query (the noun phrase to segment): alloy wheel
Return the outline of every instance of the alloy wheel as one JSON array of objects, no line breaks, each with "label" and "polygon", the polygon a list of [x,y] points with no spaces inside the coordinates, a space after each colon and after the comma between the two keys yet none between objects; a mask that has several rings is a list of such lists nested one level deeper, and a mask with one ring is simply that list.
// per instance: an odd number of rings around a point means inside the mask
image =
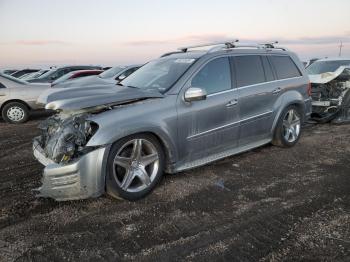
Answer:
[{"label": "alloy wheel", "polygon": [[298,138],[300,133],[301,121],[297,111],[294,109],[290,109],[286,114],[283,120],[283,136],[287,142],[291,143],[295,142]]},{"label": "alloy wheel", "polygon": [[128,192],[139,192],[149,187],[156,177],[159,169],[159,156],[156,147],[149,141],[145,139],[134,139],[125,143],[119,150],[114,158],[113,165],[114,163],[113,172],[114,177],[119,187]]}]

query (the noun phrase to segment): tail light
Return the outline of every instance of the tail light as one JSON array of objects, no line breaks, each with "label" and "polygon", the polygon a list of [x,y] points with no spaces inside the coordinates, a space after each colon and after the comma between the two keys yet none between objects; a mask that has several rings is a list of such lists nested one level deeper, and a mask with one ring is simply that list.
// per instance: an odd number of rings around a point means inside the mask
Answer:
[{"label": "tail light", "polygon": [[309,81],[307,90],[308,96],[310,96],[312,95],[312,90],[311,81],[310,83]]}]

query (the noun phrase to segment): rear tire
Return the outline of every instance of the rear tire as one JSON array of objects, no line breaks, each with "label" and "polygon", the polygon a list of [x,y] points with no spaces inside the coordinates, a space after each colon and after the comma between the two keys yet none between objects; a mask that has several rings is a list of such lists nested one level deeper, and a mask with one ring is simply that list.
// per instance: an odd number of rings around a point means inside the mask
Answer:
[{"label": "rear tire", "polygon": [[28,107],[24,104],[19,102],[10,102],[3,107],[2,112],[2,118],[8,123],[16,124],[20,124],[25,122],[28,120],[29,116],[29,111]]},{"label": "rear tire", "polygon": [[110,151],[107,162],[106,193],[115,198],[122,198],[133,201],[144,197],[152,191],[162,178],[165,162],[164,152],[162,147],[157,138],[148,134],[140,134],[126,137],[113,144]]},{"label": "rear tire", "polygon": [[274,145],[282,147],[291,147],[295,145],[298,141],[300,139],[302,128],[303,119],[301,111],[297,106],[292,105],[285,108],[279,118],[277,125],[275,129],[274,136],[272,143]]}]

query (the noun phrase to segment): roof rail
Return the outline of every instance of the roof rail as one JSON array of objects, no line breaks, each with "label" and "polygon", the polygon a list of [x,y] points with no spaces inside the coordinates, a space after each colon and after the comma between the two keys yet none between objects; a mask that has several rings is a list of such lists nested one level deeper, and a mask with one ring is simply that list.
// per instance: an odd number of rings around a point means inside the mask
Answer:
[{"label": "roof rail", "polygon": [[235,47],[235,43],[239,42],[239,40],[238,39],[234,39],[236,40],[221,42],[210,43],[204,44],[190,46],[177,48],[181,51],[183,52],[187,52],[189,48],[190,49],[202,47],[213,46],[221,45],[225,45],[226,48],[231,48]]},{"label": "roof rail", "polygon": [[268,49],[279,49],[285,51],[287,51],[287,49],[283,47],[276,47],[275,44],[278,44],[278,41],[269,42],[265,43],[249,44],[238,44],[239,40],[237,38],[236,40],[221,42],[210,43],[197,45],[190,46],[178,48],[181,52],[186,52],[190,49],[202,47],[213,46],[213,47],[208,50],[208,53],[218,51],[223,49],[242,48],[247,48]]},{"label": "roof rail", "polygon": [[274,42],[260,43],[258,45],[266,46],[264,47],[268,48],[275,48],[275,44],[278,44],[278,41],[272,41]]},{"label": "roof rail", "polygon": [[238,44],[234,47],[237,48],[248,48],[265,49],[277,49],[285,51],[289,50],[288,49],[284,47],[275,46],[275,44],[278,44],[278,41],[274,41],[274,42],[261,43],[253,44]]}]

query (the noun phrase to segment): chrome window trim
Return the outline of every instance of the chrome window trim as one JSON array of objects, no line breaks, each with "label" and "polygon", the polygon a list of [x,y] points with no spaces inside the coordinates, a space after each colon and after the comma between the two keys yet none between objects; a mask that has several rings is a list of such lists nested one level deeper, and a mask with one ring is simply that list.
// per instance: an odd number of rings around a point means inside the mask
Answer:
[{"label": "chrome window trim", "polygon": [[282,81],[294,79],[298,78],[302,78],[304,76],[299,76],[297,77],[288,78],[282,79],[277,79],[272,81],[268,81],[255,84],[244,86],[238,87],[235,89],[242,89],[255,86],[260,85],[272,83],[276,82],[280,82]]},{"label": "chrome window trim", "polygon": [[298,78],[302,78],[304,76],[301,76],[297,77],[283,79],[279,79],[271,81],[262,82],[257,84],[249,85],[235,88],[227,90],[226,90],[219,92],[208,95],[206,96],[209,97],[226,93],[237,90],[243,89],[260,85],[267,84],[271,83],[284,81],[286,80],[290,80]]},{"label": "chrome window trim", "polygon": [[206,96],[209,97],[210,97],[222,94],[228,93],[234,91],[235,91],[238,89],[236,88],[232,89],[230,89],[222,91],[215,93],[213,93]]},{"label": "chrome window trim", "polygon": [[242,122],[245,122],[258,117],[269,114],[273,113],[274,112],[270,110],[270,111],[265,112],[257,115],[246,118],[242,120],[236,121],[232,123],[227,124],[211,129],[204,131],[200,133],[195,134],[187,137],[187,139],[192,139],[203,135],[211,132],[225,128],[233,125],[238,124]]}]

